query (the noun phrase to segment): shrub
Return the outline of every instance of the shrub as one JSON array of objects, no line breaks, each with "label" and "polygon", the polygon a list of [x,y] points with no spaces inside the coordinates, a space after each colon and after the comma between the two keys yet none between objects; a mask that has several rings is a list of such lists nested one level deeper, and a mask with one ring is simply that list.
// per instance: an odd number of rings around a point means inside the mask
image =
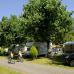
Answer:
[{"label": "shrub", "polygon": [[33,45],[30,49],[30,55],[32,59],[33,59],[37,58],[38,54],[38,51],[36,47],[34,46]]},{"label": "shrub", "polygon": [[0,48],[0,56],[6,55],[5,54],[5,50],[2,48]]}]

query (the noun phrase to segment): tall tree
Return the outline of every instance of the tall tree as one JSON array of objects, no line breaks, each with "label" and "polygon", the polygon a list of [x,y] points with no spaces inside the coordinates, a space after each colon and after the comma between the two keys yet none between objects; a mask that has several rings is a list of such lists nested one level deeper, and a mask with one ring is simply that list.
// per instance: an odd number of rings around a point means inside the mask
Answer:
[{"label": "tall tree", "polygon": [[7,34],[9,33],[9,29],[8,18],[4,16],[3,16],[1,21],[0,24],[0,45],[5,45],[7,42]]},{"label": "tall tree", "polygon": [[22,25],[23,21],[21,21],[21,18],[20,18],[15,15],[11,15],[10,20],[9,18],[9,22],[11,27],[11,34],[12,38],[10,39],[12,39],[12,43],[17,43],[15,44],[19,43],[19,44],[24,42],[25,38],[25,32],[24,34],[23,23]]},{"label": "tall tree", "polygon": [[65,6],[62,4],[61,0],[29,0],[29,3],[26,5],[24,5],[23,12],[23,16],[26,21],[27,19],[27,25],[28,23],[27,28],[27,33],[31,38],[31,36],[33,37],[35,41],[46,41],[49,46],[49,44],[50,41],[57,43],[61,43],[65,40],[64,39],[65,34],[69,32],[71,28],[72,22],[71,17],[71,13],[67,11]]},{"label": "tall tree", "polygon": [[23,22],[21,20],[21,18],[20,18],[15,15],[11,15],[9,19],[6,17],[4,15],[0,23],[0,46],[4,46],[2,45],[7,46],[13,44],[17,44],[18,43],[19,44],[24,42],[25,40],[25,35],[24,28],[22,24]]}]

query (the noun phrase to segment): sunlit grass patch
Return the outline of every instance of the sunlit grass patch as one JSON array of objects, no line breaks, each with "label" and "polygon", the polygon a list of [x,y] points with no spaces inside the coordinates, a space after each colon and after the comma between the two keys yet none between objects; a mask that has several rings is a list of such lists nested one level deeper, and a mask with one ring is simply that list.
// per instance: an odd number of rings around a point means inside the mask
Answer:
[{"label": "sunlit grass patch", "polygon": [[0,60],[4,59],[8,59],[7,58],[6,56],[0,56]]},{"label": "sunlit grass patch", "polygon": [[28,60],[28,62],[39,64],[52,64],[52,60],[50,60],[47,58],[40,58],[32,60],[31,60],[25,59],[24,62],[26,62]]},{"label": "sunlit grass patch", "polygon": [[23,74],[21,73],[20,73],[9,68],[8,67],[0,66],[0,74]]},{"label": "sunlit grass patch", "polygon": [[44,58],[40,58],[32,60],[26,59],[25,58],[24,62],[28,62],[37,64],[41,64],[51,66],[55,67],[53,66],[60,67],[70,69],[74,69],[74,67],[72,67],[65,65],[58,61],[52,60],[54,59]]}]

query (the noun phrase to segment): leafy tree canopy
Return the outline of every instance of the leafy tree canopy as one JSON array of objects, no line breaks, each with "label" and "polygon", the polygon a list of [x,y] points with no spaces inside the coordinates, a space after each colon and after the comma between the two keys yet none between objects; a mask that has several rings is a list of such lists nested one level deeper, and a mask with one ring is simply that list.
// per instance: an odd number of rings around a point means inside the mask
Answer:
[{"label": "leafy tree canopy", "polygon": [[23,16],[24,18],[27,22],[27,33],[28,35],[33,37],[35,41],[44,41],[49,42],[51,41],[57,43],[61,43],[65,41],[63,40],[66,33],[68,33],[71,29],[72,21],[71,17],[71,13],[67,11],[65,6],[61,3],[61,0],[29,0],[29,3],[26,5],[24,5],[23,12]]}]

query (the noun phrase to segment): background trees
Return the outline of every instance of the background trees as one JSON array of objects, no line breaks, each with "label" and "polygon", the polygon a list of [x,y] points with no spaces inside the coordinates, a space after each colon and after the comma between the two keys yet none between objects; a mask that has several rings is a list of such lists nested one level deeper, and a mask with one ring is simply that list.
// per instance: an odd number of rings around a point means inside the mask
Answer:
[{"label": "background trees", "polygon": [[10,30],[9,29],[8,18],[3,16],[3,17],[0,23],[0,45],[5,45],[7,42],[7,38],[8,40],[7,34],[8,34]]},{"label": "background trees", "polygon": [[3,17],[0,23],[0,46],[8,46],[12,44],[19,44],[24,42],[25,40],[25,36],[24,27],[23,27],[21,19],[19,18],[15,15],[11,15],[9,19],[7,17]]},{"label": "background trees", "polygon": [[65,37],[67,37],[67,34],[68,36],[71,29],[72,31],[72,21],[71,14],[73,14],[67,11],[65,6],[61,3],[61,0],[29,0],[28,4],[24,5],[23,9],[23,13],[22,15],[18,17],[15,15],[11,15],[9,19],[7,17],[3,17],[0,23],[0,45],[4,45],[8,44],[9,45],[14,43],[18,44],[17,43],[21,44],[19,43],[23,43],[27,41],[36,41],[47,42],[48,46],[50,41],[51,41],[51,42],[59,44],[64,42],[67,41]]},{"label": "background trees", "polygon": [[67,33],[72,29],[71,26],[72,24],[71,13],[67,11],[65,6],[61,3],[61,0],[30,0],[28,4],[25,6],[24,5],[23,11],[23,15],[24,19],[28,20],[27,29],[27,35],[29,35],[29,36],[34,38],[35,41],[43,41],[47,42],[48,45],[50,41],[51,41],[58,44],[61,43],[63,43],[65,41],[64,38]]},{"label": "background trees", "polygon": [[19,43],[18,44],[23,41],[22,40],[21,37],[22,39],[22,28],[20,20],[17,16],[13,15],[12,15],[9,20],[9,23],[11,27],[11,35],[12,39],[11,37],[12,43],[17,43],[15,44]]},{"label": "background trees", "polygon": [[70,32],[69,30],[68,34],[67,32],[64,38],[65,43],[66,42],[70,41],[74,41],[74,18],[72,18],[72,28]]}]

